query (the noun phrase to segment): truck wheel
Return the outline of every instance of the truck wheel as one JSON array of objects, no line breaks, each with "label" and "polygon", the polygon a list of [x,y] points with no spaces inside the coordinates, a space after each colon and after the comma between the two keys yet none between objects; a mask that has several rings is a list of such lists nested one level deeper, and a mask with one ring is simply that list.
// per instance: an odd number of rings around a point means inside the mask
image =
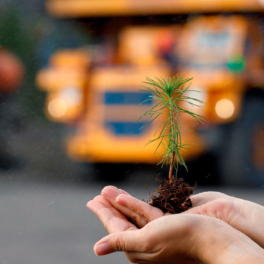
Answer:
[{"label": "truck wheel", "polygon": [[223,142],[223,146],[226,146],[222,153],[222,157],[220,162],[221,178],[221,182],[228,185],[237,186],[245,186],[264,187],[264,97],[262,95],[257,97],[249,98],[245,101],[244,108],[239,119],[235,123],[230,135],[226,137],[226,142]]}]

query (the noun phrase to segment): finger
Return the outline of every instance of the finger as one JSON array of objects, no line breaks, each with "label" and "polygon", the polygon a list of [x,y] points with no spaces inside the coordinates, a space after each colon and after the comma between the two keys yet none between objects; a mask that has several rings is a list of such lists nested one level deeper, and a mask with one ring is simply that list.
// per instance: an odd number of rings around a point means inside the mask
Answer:
[{"label": "finger", "polygon": [[109,185],[109,186],[104,187],[102,191],[102,194],[105,190],[110,189],[116,190],[119,194],[125,194],[131,196],[129,193],[121,189],[118,189],[117,187]]},{"label": "finger", "polygon": [[234,207],[234,198],[233,198],[226,195],[222,196],[218,196],[220,197],[213,200],[212,198],[209,202],[207,202],[199,205],[189,209],[183,213],[192,214],[197,214],[212,217],[217,218],[226,222],[230,222],[230,219],[233,219]]},{"label": "finger", "polygon": [[125,194],[131,196],[129,193],[121,189],[118,190],[123,194]]},{"label": "finger", "polygon": [[109,235],[105,237],[99,241],[95,244],[94,249],[95,254],[99,256],[101,255],[105,255],[118,251],[135,252],[133,253],[141,252],[144,248],[144,236],[142,236],[140,230],[134,230],[136,231],[121,232]]},{"label": "finger", "polygon": [[219,192],[205,192],[195,195],[192,196],[191,199],[193,207],[182,213],[185,214],[195,214],[204,215],[208,216],[215,217],[216,213],[217,213],[214,209],[214,207],[215,201],[224,197],[226,197],[228,196],[224,194]]},{"label": "finger", "polygon": [[114,202],[116,198],[119,194],[121,194],[128,195],[125,192],[120,190],[113,186],[108,186],[102,189],[104,190],[101,191],[101,195],[105,197],[105,198],[111,202]]},{"label": "finger", "polygon": [[215,200],[220,198],[227,197],[227,195],[223,193],[217,192],[205,192],[195,195],[192,196],[191,199],[193,206],[194,207],[202,205]]},{"label": "finger", "polygon": [[[103,224],[107,231],[110,233],[120,232],[123,231],[136,229],[136,227],[131,223],[119,212],[114,208],[112,206],[109,202],[101,196],[97,196],[94,200],[88,202],[87,205],[88,208],[93,211]],[[110,206],[107,204],[108,202]]]},{"label": "finger", "polygon": [[93,200],[89,201],[88,202],[86,206],[87,206],[87,208],[91,210],[95,215],[99,217],[100,212],[102,209],[106,209],[109,208],[107,205],[100,200],[100,197],[95,197]]},{"label": "finger", "polygon": [[116,215],[107,207],[101,202],[97,200],[92,200],[87,203],[87,207],[98,217],[103,224],[105,228],[109,233],[113,233],[123,231],[124,227],[122,224],[118,225],[113,225],[113,221],[111,219],[117,218],[116,217]]},{"label": "finger", "polygon": [[[148,222],[152,221],[160,217],[164,216],[164,213],[159,209],[152,206],[145,202],[139,200],[131,196],[129,196],[121,194],[122,195],[118,195],[116,199],[116,202],[128,208],[132,211],[136,213],[141,217],[143,218]],[[127,215],[128,217],[130,216],[128,215]]]},{"label": "finger", "polygon": [[[123,212],[120,212],[117,208],[116,209],[113,205],[109,200],[104,197],[104,195],[98,195],[100,196],[96,196],[94,199],[94,200],[98,200],[111,210],[113,211],[115,215],[122,217],[124,220],[125,218],[124,214],[121,213]],[[128,208],[127,210],[129,210]]]},{"label": "finger", "polygon": [[109,208],[113,206],[112,205],[106,198],[101,195],[99,195],[93,198],[95,199],[92,200],[96,201],[98,201],[102,202],[105,206]]},{"label": "finger", "polygon": [[125,194],[118,189],[112,186],[107,186],[109,187],[105,187],[102,191],[102,196],[106,198],[112,205],[114,207],[125,216],[132,222],[141,229],[143,227],[148,223],[146,219],[134,211],[129,208],[118,203],[117,203],[116,199],[118,195],[122,194],[124,196],[128,197],[132,197],[132,196]]}]

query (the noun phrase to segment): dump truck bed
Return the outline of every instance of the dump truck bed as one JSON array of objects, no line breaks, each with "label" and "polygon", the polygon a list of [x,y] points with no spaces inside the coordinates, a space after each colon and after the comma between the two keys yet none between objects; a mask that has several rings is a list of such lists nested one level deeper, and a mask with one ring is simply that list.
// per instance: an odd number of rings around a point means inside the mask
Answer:
[{"label": "dump truck bed", "polygon": [[50,13],[58,17],[89,17],[112,16],[127,16],[154,15],[190,13],[195,13],[200,12],[204,13],[227,12],[264,12],[264,0],[216,0],[212,1],[204,0],[162,0],[164,1],[156,0],[147,1],[135,0],[111,0],[113,1],[105,0],[49,0],[47,3],[47,7]]}]

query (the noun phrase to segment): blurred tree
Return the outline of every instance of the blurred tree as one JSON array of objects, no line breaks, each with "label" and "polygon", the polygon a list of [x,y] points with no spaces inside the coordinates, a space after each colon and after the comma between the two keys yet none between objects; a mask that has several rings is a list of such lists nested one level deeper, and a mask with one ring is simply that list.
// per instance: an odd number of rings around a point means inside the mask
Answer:
[{"label": "blurred tree", "polygon": [[26,118],[32,119],[42,119],[44,120],[42,111],[44,102],[44,94],[35,88],[35,76],[38,68],[36,60],[35,51],[37,42],[36,35],[34,30],[35,24],[29,21],[30,14],[29,13],[27,19],[23,19],[20,10],[14,5],[11,4],[0,11],[0,45],[15,54],[19,58],[20,58],[25,68],[25,81],[21,88],[17,90],[14,95],[16,99],[15,101],[16,105],[12,105],[12,107],[18,108]]}]

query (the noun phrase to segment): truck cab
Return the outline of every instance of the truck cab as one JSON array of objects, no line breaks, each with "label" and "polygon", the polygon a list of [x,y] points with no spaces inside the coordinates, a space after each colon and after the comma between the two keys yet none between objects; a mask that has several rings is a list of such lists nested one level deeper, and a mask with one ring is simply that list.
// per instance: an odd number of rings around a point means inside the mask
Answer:
[{"label": "truck cab", "polygon": [[[144,127],[148,122],[148,117],[137,123],[138,118],[153,102],[139,104],[150,95],[139,91],[146,77],[153,78],[178,74],[187,77],[193,77],[192,86],[197,92],[191,91],[191,96],[203,100],[206,104],[193,110],[207,118],[206,124],[198,127],[194,121],[183,115],[182,128],[187,131],[183,133],[183,143],[194,143],[187,152],[183,154],[186,159],[195,158],[208,151],[215,151],[218,158],[222,181],[229,184],[248,184],[257,185],[264,182],[264,158],[262,154],[264,149],[263,137],[253,130],[264,131],[263,120],[264,104],[262,87],[264,83],[263,68],[263,37],[261,31],[261,19],[241,14],[231,15],[220,14],[223,5],[231,11],[251,10],[260,12],[264,10],[260,2],[230,6],[230,2],[216,1],[207,4],[207,8],[201,5],[191,5],[190,1],[177,1],[177,10],[168,8],[171,3],[154,3],[152,9],[147,5],[140,4],[141,8],[133,6],[131,1],[119,1],[132,5],[133,9],[115,9],[115,4],[111,10],[101,6],[104,1],[98,1],[92,4],[87,1],[64,2],[49,0],[48,9],[57,16],[70,16],[69,9],[64,8],[70,3],[75,6],[74,17],[86,17],[100,19],[100,12],[106,12],[101,16],[121,16],[121,11],[134,22],[129,25],[129,20],[114,26],[111,32],[115,41],[109,45],[108,54],[101,54],[100,49],[88,45],[77,50],[60,50],[50,58],[50,67],[39,72],[37,79],[38,86],[48,92],[45,110],[47,117],[53,121],[74,125],[76,129],[76,134],[67,138],[66,151],[73,160],[81,162],[104,163],[140,163],[155,164],[159,159],[159,154],[153,155],[155,144],[144,146],[152,137],[160,123],[158,119],[150,126]],[[144,10],[146,18],[159,4],[163,7],[160,12],[164,15],[186,14],[184,23],[157,23],[151,24],[147,22],[138,25],[137,18],[131,19]],[[102,64],[96,55],[107,58],[112,58],[111,62]],[[257,120],[253,122],[255,117],[245,121],[246,110],[253,116],[257,116]],[[201,15],[187,15],[195,11],[201,11]],[[90,6],[90,9],[80,9],[80,5]],[[251,144],[243,144],[248,138]],[[251,168],[249,173],[243,166]],[[254,111],[251,105],[258,105]],[[240,146],[244,151],[237,151]],[[244,129],[245,122],[248,130]]]}]

